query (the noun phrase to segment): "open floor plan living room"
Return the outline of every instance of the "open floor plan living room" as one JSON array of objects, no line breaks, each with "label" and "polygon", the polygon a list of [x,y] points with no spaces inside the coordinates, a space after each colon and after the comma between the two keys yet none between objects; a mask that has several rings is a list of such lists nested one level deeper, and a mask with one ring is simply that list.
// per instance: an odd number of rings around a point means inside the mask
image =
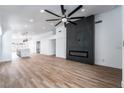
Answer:
[{"label": "open floor plan living room", "polygon": [[10,5],[1,5],[0,8],[0,88],[119,88],[124,87],[123,56],[123,40],[124,24],[123,26],[124,18],[124,6],[118,5]]}]

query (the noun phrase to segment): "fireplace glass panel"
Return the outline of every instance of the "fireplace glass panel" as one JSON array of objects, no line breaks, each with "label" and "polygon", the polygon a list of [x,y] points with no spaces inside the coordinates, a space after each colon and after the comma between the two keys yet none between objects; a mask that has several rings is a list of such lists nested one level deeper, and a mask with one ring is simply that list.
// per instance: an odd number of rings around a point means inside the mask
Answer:
[{"label": "fireplace glass panel", "polygon": [[88,51],[76,51],[70,50],[69,53],[70,57],[71,56],[83,57],[88,58]]}]

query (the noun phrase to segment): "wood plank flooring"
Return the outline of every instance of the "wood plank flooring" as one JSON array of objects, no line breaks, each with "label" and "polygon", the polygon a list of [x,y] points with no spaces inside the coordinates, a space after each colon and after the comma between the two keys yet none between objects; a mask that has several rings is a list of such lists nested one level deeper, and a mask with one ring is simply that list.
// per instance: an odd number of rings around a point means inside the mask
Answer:
[{"label": "wood plank flooring", "polygon": [[121,70],[107,67],[91,65],[84,64],[77,62],[65,60],[63,59],[50,56],[38,55],[34,55],[30,58],[20,59],[13,60],[13,62],[4,63],[0,63],[0,87],[7,88],[50,88],[92,88],[92,87],[95,88],[99,87],[104,88],[116,88],[121,87],[121,76],[122,78],[121,72],[122,74]]}]

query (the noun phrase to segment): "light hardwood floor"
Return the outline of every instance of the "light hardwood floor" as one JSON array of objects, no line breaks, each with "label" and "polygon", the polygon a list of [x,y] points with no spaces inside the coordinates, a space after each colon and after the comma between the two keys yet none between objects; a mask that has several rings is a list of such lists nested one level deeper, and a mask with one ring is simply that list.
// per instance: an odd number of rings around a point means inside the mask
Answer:
[{"label": "light hardwood floor", "polygon": [[121,74],[121,70],[117,69],[100,66],[90,65],[85,64],[77,62],[65,60],[63,59],[50,56],[38,55],[34,55],[30,58],[24,59],[17,59],[10,63],[0,63],[0,87],[15,88],[16,87],[22,88],[20,87],[29,88],[31,87],[36,88],[46,88],[51,87],[55,88],[55,87],[59,88],[60,87],[64,88],[67,87],[72,88],[70,87],[76,88],[80,87],[82,88],[87,87],[85,88],[95,87],[93,88],[102,87],[107,87],[105,88],[114,87],[121,87],[121,79],[122,75]]}]

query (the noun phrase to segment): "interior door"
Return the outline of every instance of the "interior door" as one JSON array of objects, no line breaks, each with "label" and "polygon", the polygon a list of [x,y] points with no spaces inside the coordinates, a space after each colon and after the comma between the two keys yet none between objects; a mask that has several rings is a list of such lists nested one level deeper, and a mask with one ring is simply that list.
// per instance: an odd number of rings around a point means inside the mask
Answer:
[{"label": "interior door", "polygon": [[40,41],[37,41],[36,44],[36,53],[40,53]]}]

